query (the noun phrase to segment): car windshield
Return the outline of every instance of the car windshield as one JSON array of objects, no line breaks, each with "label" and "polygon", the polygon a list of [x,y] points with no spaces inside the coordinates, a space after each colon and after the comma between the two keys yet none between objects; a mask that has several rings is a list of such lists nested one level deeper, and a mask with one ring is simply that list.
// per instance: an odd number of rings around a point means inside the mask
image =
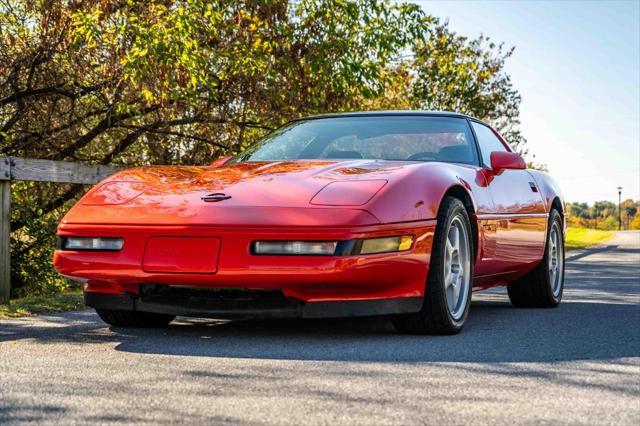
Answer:
[{"label": "car windshield", "polygon": [[276,130],[235,158],[235,162],[254,161],[270,161],[320,159],[363,159],[409,161],[437,161],[472,164],[477,164],[477,153],[470,128],[466,120],[462,118],[423,116],[357,116],[314,119],[296,121]]}]

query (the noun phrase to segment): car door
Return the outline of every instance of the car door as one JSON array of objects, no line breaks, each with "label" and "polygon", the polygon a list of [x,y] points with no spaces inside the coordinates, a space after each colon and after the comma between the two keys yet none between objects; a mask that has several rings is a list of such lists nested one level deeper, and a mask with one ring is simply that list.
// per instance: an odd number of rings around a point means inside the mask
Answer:
[{"label": "car door", "polygon": [[478,215],[479,223],[483,230],[484,246],[483,259],[480,268],[476,270],[477,276],[501,274],[505,280],[517,275],[541,260],[544,249],[548,214],[547,215],[543,199],[532,176],[526,169],[516,170],[507,169],[495,170],[491,168],[491,151],[511,151],[499,135],[488,126],[472,120],[471,124],[481,153],[484,173],[493,202],[493,212]]}]

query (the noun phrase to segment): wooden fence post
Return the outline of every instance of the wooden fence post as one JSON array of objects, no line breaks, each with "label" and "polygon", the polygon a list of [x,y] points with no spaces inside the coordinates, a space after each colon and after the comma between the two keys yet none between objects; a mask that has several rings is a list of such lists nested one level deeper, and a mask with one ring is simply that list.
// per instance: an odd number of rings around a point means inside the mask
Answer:
[{"label": "wooden fence post", "polygon": [[10,209],[11,183],[9,179],[0,181],[0,304],[8,303],[10,294],[10,252],[9,248],[10,244]]},{"label": "wooden fence post", "polygon": [[92,165],[72,162],[17,158],[13,157],[0,157],[0,304],[8,303],[11,289],[10,280],[10,212],[11,180],[87,184],[94,184],[119,171],[120,167],[105,165]]}]

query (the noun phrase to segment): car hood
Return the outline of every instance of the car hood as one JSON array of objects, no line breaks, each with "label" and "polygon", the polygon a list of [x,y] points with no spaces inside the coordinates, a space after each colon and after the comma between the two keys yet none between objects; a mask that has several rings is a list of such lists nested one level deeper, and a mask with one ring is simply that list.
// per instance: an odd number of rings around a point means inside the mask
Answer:
[{"label": "car hood", "polygon": [[[376,217],[367,211],[367,205],[374,196],[418,167],[420,163],[362,160],[346,161],[297,161],[236,163],[215,167],[162,166],[136,168],[123,171],[109,178],[90,191],[65,217],[64,223],[237,225],[306,226],[365,225],[379,223]],[[230,197],[218,202],[205,202],[202,197],[215,193]],[[323,197],[314,198],[322,190]],[[333,195],[328,200],[324,194]],[[333,190],[324,192],[328,187]]]}]

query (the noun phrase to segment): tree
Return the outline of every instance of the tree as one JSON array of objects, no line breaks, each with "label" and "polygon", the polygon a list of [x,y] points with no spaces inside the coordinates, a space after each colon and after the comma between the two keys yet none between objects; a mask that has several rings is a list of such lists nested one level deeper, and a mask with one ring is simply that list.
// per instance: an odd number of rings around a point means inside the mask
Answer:
[{"label": "tree", "polygon": [[[617,204],[609,201],[597,201],[591,207],[586,203],[567,203],[569,225],[575,227],[587,227],[601,229],[617,229],[618,217]],[[632,229],[633,223],[640,215],[637,214],[640,202],[629,199],[622,202],[622,207],[624,214],[623,221],[626,221],[628,229]]]},{"label": "tree", "polygon": [[593,213],[594,217],[597,215],[597,217],[605,217],[617,214],[617,206],[615,203],[608,201],[598,201],[594,203],[593,209],[596,211]]},{"label": "tree", "polygon": [[[257,1],[231,2],[218,1],[136,2],[97,1],[77,3],[68,9],[64,2],[5,3],[0,24],[7,35],[0,99],[3,140],[0,150],[5,154],[102,162],[139,163],[143,154],[145,162],[202,162],[220,153],[237,151],[249,140],[291,118],[320,111],[357,109],[357,99],[376,97],[381,87],[380,69],[423,30],[423,16],[418,7],[367,1],[350,2],[332,1],[271,2]],[[252,129],[261,130],[247,136]]]},{"label": "tree", "polygon": [[587,203],[568,203],[567,207],[568,209],[569,215],[574,217],[581,218],[588,218],[589,214],[588,212],[589,208]]},{"label": "tree", "polygon": [[621,203],[621,206],[623,214],[623,223],[626,222],[626,228],[630,230],[630,223],[633,217],[637,215],[638,209],[638,205],[632,199],[628,199]]},{"label": "tree", "polygon": [[413,93],[413,105],[423,109],[447,110],[465,113],[490,123],[501,133],[514,149],[524,155],[528,152],[525,147],[526,142],[519,130],[519,109],[521,98],[504,69],[505,62],[513,54],[514,48],[505,48],[504,44],[496,44],[483,35],[473,40],[450,31],[446,23],[434,28],[425,39],[417,43],[413,68],[416,74]]}]

